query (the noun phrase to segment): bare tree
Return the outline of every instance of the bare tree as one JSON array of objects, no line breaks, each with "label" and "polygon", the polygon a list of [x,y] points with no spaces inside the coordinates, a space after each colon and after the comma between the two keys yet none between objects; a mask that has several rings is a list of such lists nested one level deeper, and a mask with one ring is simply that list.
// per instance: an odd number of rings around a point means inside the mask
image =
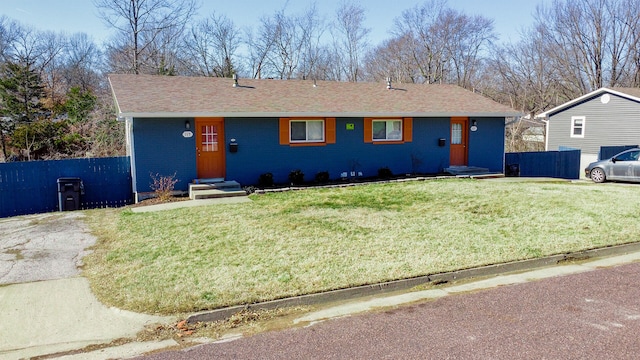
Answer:
[{"label": "bare tree", "polygon": [[186,72],[182,65],[184,62],[182,54],[184,53],[184,47],[182,42],[175,40],[182,37],[183,33],[182,29],[172,28],[166,28],[161,31],[151,40],[147,42],[148,46],[142,54],[140,68],[141,73],[160,75],[179,75]]},{"label": "bare tree", "polygon": [[336,12],[336,20],[332,31],[334,43],[335,59],[338,70],[337,72],[345,75],[337,77],[348,81],[355,82],[363,79],[362,66],[361,62],[365,52],[369,46],[367,37],[370,33],[370,29],[364,27],[365,15],[365,10],[362,6],[352,2],[343,1],[339,6]]},{"label": "bare tree", "polygon": [[[161,36],[168,33],[181,34],[189,20],[194,14],[197,9],[196,0],[93,0],[94,4],[98,9],[100,16],[107,25],[114,28],[118,32],[119,38],[111,47],[110,51],[129,51],[130,55],[126,57],[118,56],[112,53],[112,59],[117,57],[130,59],[129,69],[117,69],[131,72],[137,74],[141,72],[141,65],[145,52],[154,45],[158,45]],[[173,39],[177,41],[178,37]]]},{"label": "bare tree", "polygon": [[413,39],[408,35],[400,37],[396,37],[386,41],[384,43],[370,51],[366,56],[364,62],[364,67],[367,79],[375,81],[384,81],[388,78],[392,78],[395,81],[403,83],[421,83],[423,79],[416,70],[415,55],[413,44]]},{"label": "bare tree", "polygon": [[248,60],[251,71],[251,77],[259,79],[263,77],[263,73],[268,73],[268,67],[266,63],[267,56],[271,52],[275,42],[274,38],[271,34],[271,30],[262,25],[258,30],[258,34],[254,34],[252,30],[247,30],[246,37],[246,41],[249,51],[248,56]]},{"label": "bare tree", "polygon": [[450,65],[452,76],[449,81],[454,82],[458,85],[469,89],[473,88],[473,78],[478,70],[483,59],[482,54],[496,37],[493,31],[493,20],[488,19],[481,16],[475,16],[471,17],[457,12],[453,10],[449,9],[442,13],[438,20],[441,25],[435,27],[446,41],[444,45]]},{"label": "bare tree", "polygon": [[399,53],[406,58],[401,63],[412,63],[408,76],[415,82],[438,83],[454,83],[470,89],[474,87],[473,81],[492,42],[496,38],[493,29],[493,21],[480,16],[471,17],[452,9],[447,6],[446,0],[430,0],[421,5],[404,11],[400,18],[396,19],[394,33],[396,42],[387,44],[400,45],[404,47]]},{"label": "bare tree", "polygon": [[318,79],[323,79],[323,71],[319,69],[327,66],[328,51],[328,47],[322,44],[322,38],[326,29],[324,20],[320,18],[319,14],[315,5],[313,5],[305,12],[296,18],[297,27],[299,32],[301,32],[301,59],[295,77],[302,79],[307,79],[311,78]]},{"label": "bare tree", "polygon": [[267,62],[274,73],[274,77],[281,79],[291,79],[299,64],[302,47],[302,43],[301,34],[297,31],[296,20],[294,17],[286,16],[284,11],[276,13],[272,18],[263,18],[262,25],[266,30],[273,42],[272,50],[266,57]]},{"label": "bare tree", "polygon": [[535,17],[538,28],[548,29],[544,33],[550,56],[548,62],[562,71],[561,75],[566,87],[564,91],[571,98],[604,86],[615,86],[624,85],[625,77],[637,53],[638,38],[640,29],[639,25],[640,7],[636,1],[620,0],[570,0],[562,1],[554,0],[550,7],[539,6]]},{"label": "bare tree", "polygon": [[614,20],[612,34],[615,40],[610,46],[611,48],[610,52],[614,54],[612,62],[612,78],[615,79],[616,84],[632,87],[640,87],[640,2],[633,0],[619,0],[610,5],[610,11]]},{"label": "bare tree", "polygon": [[63,67],[64,63],[63,54],[67,46],[67,39],[63,34],[49,31],[45,32],[40,32],[38,36],[38,45],[41,49],[38,64],[38,71],[45,87],[46,98],[46,106],[55,114],[64,100],[64,95],[68,89],[63,80]]},{"label": "bare tree", "polygon": [[20,33],[24,31],[23,27],[15,21],[8,18],[3,15],[0,18],[0,62],[4,62],[12,58],[14,47],[14,42],[20,37]]},{"label": "bare tree", "polygon": [[100,79],[99,72],[102,66],[102,53],[98,48],[94,41],[85,33],[78,33],[70,36],[68,40],[68,45],[65,50],[64,67],[64,71],[63,75],[68,89],[73,87],[77,87],[84,91],[90,90],[95,92],[100,84]]},{"label": "bare tree", "polygon": [[270,77],[282,79],[305,78],[314,72],[314,68],[321,55],[320,46],[320,40],[323,30],[322,22],[319,18],[316,7],[312,6],[304,14],[297,16],[286,15],[284,10],[276,12],[273,16],[262,18],[257,34],[250,32],[247,36],[247,44],[250,50],[249,60],[253,78]]},{"label": "bare tree", "polygon": [[513,44],[508,44],[494,48],[493,55],[486,68],[484,76],[494,77],[495,83],[482,89],[494,99],[532,116],[555,105],[558,100],[558,90],[562,84],[560,72],[554,67],[548,66],[548,50],[542,33],[543,29],[532,29],[523,33],[520,42]]},{"label": "bare tree", "polygon": [[9,57],[11,61],[25,65],[33,69],[37,68],[42,68],[42,65],[48,61],[43,58],[44,48],[41,35],[43,34],[32,27],[21,26],[21,31],[16,32],[12,42],[10,44]]},{"label": "bare tree", "polygon": [[446,0],[433,0],[424,3],[422,6],[416,6],[403,12],[400,18],[395,19],[395,29],[394,33],[397,39],[404,39],[399,43],[409,48],[402,52],[412,64],[411,77],[414,82],[419,82],[434,83],[443,82],[445,78],[445,65],[447,61],[445,50],[446,39],[437,34],[434,28],[435,24],[439,24],[438,19],[446,8]]},{"label": "bare tree", "polygon": [[192,27],[185,38],[186,50],[193,73],[203,76],[230,77],[235,73],[239,71],[239,61],[237,57],[237,53],[241,43],[240,32],[231,20],[223,15],[211,14],[210,17],[198,23]]}]

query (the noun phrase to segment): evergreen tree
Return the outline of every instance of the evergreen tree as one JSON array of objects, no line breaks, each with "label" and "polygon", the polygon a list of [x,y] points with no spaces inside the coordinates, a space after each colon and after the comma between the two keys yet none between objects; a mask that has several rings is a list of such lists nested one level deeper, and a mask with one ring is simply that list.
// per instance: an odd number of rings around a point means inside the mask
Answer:
[{"label": "evergreen tree", "polygon": [[8,158],[7,147],[7,139],[11,138],[17,124],[32,122],[43,116],[45,109],[41,101],[45,95],[44,88],[39,74],[28,66],[24,66],[17,63],[7,62],[2,67],[0,77],[0,141],[2,145],[2,149],[5,160]]},{"label": "evergreen tree", "polygon": [[64,109],[67,113],[69,121],[73,124],[81,123],[89,120],[91,111],[95,108],[97,101],[97,97],[90,92],[92,91],[84,91],[77,87],[72,87],[67,94],[67,99],[64,105]]}]

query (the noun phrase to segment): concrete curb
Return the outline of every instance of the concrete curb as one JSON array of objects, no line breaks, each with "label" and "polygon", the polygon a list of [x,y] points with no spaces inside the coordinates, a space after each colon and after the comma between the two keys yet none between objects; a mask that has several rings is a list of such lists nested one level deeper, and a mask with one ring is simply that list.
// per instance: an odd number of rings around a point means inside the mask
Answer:
[{"label": "concrete curb", "polygon": [[560,264],[564,262],[575,261],[626,254],[640,251],[640,242],[624,244],[555,255],[542,258],[510,262],[429,275],[380,283],[293,297],[258,303],[242,305],[202,312],[191,315],[187,319],[188,323],[203,322],[211,322],[226,319],[239,312],[250,309],[255,310],[270,310],[288,307],[313,305],[354,299],[397,291],[410,289],[420,285],[431,284],[441,284],[457,280],[496,275],[535,269]]}]

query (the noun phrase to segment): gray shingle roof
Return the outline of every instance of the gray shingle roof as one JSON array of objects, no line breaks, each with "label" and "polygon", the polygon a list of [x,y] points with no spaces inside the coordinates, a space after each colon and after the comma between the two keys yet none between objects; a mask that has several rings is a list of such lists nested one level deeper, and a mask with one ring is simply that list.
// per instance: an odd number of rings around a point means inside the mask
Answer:
[{"label": "gray shingle roof", "polygon": [[513,116],[521,115],[514,110],[480,95],[454,85],[392,84],[392,89],[388,90],[385,83],[357,83],[320,81],[300,80],[239,79],[237,88],[233,86],[233,80],[226,78],[154,76],[146,75],[112,74],[109,79],[116,103],[119,117],[193,117],[198,116],[231,117],[352,116],[368,117],[393,116]]}]

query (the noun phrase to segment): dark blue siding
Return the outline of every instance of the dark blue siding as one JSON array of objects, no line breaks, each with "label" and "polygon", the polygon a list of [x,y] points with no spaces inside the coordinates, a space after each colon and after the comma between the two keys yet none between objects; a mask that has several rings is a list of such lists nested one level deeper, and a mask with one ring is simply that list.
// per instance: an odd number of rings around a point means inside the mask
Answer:
[{"label": "dark blue siding", "polygon": [[[413,118],[413,141],[404,144],[382,145],[364,143],[363,118],[336,118],[336,143],[315,147],[292,147],[278,144],[278,119],[227,119],[225,123],[226,135],[228,139],[234,138],[238,141],[239,149],[237,153],[227,153],[227,178],[236,180],[243,184],[255,184],[260,174],[270,172],[274,174],[274,181],[281,183],[286,182],[290,171],[300,168],[305,174],[305,180],[312,180],[319,171],[328,171],[332,179],[338,179],[342,172],[361,171],[364,177],[376,176],[379,168],[388,166],[394,174],[417,173],[438,173],[449,165],[449,147],[438,147],[438,138],[445,138],[449,144],[449,118],[429,119]],[[347,130],[347,123],[354,124],[354,130]],[[502,158],[502,148],[497,157]]]},{"label": "dark blue siding", "polygon": [[[272,172],[276,183],[287,183],[290,171],[300,169],[304,173],[306,182],[313,180],[318,172],[328,171],[331,179],[338,179],[342,172],[361,172],[363,177],[376,176],[380,168],[389,167],[394,174],[406,174],[410,173],[429,174],[439,173],[449,166],[450,118],[413,118],[413,138],[411,142],[385,145],[365,143],[363,131],[364,122],[363,118],[336,118],[336,143],[323,146],[307,146],[293,147],[279,144],[279,118],[230,118],[225,120],[226,179],[239,181],[242,185],[256,184],[261,173]],[[195,138],[182,138],[185,119],[134,119],[135,160],[138,192],[150,191],[151,174],[171,175],[175,172],[180,182],[176,184],[176,190],[187,190],[189,182],[196,177]],[[504,118],[478,118],[478,131],[469,133],[469,165],[488,168],[493,171],[503,172],[504,144]],[[238,142],[238,150],[235,154],[228,151],[228,144],[232,138]],[[437,145],[440,138],[446,139],[444,147]],[[347,130],[347,124],[354,124],[354,130]]]},{"label": "dark blue siding", "polygon": [[150,192],[152,180],[151,175],[168,176],[175,174],[175,179],[179,180],[175,186],[175,190],[186,191],[190,182],[196,177],[196,164],[195,137],[185,138],[181,135],[185,130],[185,121],[190,120],[192,129],[194,129],[193,119],[144,119],[136,118],[133,122],[134,149],[136,172],[136,192]]},{"label": "dark blue siding", "polygon": [[[413,142],[397,145],[377,145],[364,143],[363,126],[363,118],[337,118],[336,123],[336,143],[315,147],[292,147],[278,144],[278,118],[271,119],[227,119],[225,125],[227,137],[236,139],[239,144],[239,151],[233,154],[227,152],[227,177],[238,181],[243,184],[255,184],[260,174],[270,172],[274,174],[274,181],[282,183],[287,181],[287,177],[290,171],[297,169],[304,171],[306,180],[312,180],[319,171],[328,171],[332,179],[339,178],[342,172],[361,171],[364,177],[375,176],[381,167],[389,167],[395,175],[415,172],[422,173],[434,173],[439,172],[448,165],[448,147],[441,148],[436,145],[439,137],[448,137],[448,119],[413,119]],[[347,123],[355,124],[353,130],[346,130]]]},{"label": "dark blue siding", "polygon": [[503,172],[504,156],[504,141],[505,136],[504,134],[505,122],[504,118],[470,118],[470,121],[477,119],[477,131],[473,132],[469,131],[469,149],[468,162],[469,166],[486,168],[493,172]]}]

